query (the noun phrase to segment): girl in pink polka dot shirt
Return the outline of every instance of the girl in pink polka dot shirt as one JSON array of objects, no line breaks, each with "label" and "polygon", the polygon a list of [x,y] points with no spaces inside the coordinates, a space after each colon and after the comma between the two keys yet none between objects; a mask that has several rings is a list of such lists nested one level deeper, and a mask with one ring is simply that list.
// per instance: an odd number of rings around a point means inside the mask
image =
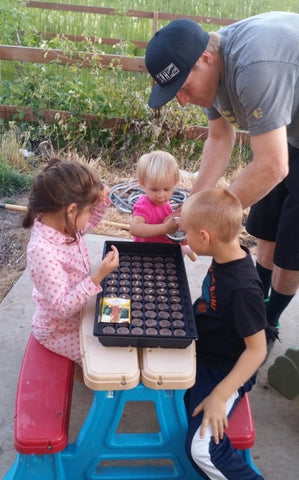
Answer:
[{"label": "girl in pink polka dot shirt", "polygon": [[33,298],[37,306],[32,321],[32,331],[37,340],[47,348],[72,360],[81,365],[79,334],[80,311],[85,303],[93,296],[101,292],[100,282],[110,273],[118,267],[119,257],[117,248],[113,246],[94,273],[90,272],[91,266],[84,238],[82,234],[90,228],[95,226],[101,221],[110,202],[108,195],[109,191],[88,167],[75,161],[62,161],[51,159],[48,166],[35,178],[29,198],[28,210],[24,218],[23,226],[32,230],[27,249],[27,264],[33,283]]}]

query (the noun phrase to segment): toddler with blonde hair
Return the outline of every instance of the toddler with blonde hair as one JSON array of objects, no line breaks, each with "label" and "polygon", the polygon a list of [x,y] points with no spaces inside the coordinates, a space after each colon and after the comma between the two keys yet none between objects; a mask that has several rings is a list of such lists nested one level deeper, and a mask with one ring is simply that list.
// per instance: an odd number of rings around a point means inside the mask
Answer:
[{"label": "toddler with blonde hair", "polygon": [[[173,234],[177,231],[178,227],[170,201],[171,197],[180,177],[178,165],[173,155],[165,151],[158,150],[142,155],[139,159],[136,172],[139,183],[145,193],[139,197],[133,208],[133,213],[130,225],[130,232],[133,236],[135,242],[174,243],[167,235]],[[196,257],[187,245],[182,245],[183,254],[187,254],[193,261]]]}]

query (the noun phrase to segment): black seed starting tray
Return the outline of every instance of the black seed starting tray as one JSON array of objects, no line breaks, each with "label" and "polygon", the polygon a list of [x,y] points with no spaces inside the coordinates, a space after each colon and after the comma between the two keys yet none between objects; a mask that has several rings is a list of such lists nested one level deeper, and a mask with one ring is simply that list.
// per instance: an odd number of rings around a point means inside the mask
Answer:
[{"label": "black seed starting tray", "polygon": [[[198,336],[193,314],[190,292],[180,246],[175,244],[147,243],[120,241],[106,241],[104,245],[103,257],[110,250],[112,244],[118,248],[120,256],[119,268],[105,278],[102,284],[103,291],[97,297],[94,326],[94,334],[104,346],[112,346],[185,348]],[[117,320],[103,315],[110,298],[112,303],[118,299],[129,300],[130,308],[129,316],[126,311],[119,315]],[[102,320],[107,318],[111,319],[107,322]]]}]

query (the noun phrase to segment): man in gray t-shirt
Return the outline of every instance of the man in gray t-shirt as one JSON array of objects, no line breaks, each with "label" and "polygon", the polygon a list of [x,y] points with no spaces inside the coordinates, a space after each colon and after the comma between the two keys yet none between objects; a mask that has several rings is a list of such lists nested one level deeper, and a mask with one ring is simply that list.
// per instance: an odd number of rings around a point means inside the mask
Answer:
[{"label": "man in gray t-shirt", "polygon": [[269,12],[240,21],[209,34],[202,29],[197,23],[187,19],[175,20],[157,32],[148,44],[145,57],[147,69],[156,82],[149,99],[149,106],[153,108],[161,107],[175,96],[182,107],[188,103],[205,107],[208,118],[209,133],[203,149],[199,172],[191,193],[215,185],[223,174],[228,164],[235,141],[235,127],[249,132],[252,159],[231,184],[229,189],[239,197],[244,208],[251,206],[246,230],[257,237],[257,269],[264,285],[265,297],[270,296],[266,304],[268,325],[266,332],[269,351],[278,335],[278,321],[281,314],[296,293],[299,281],[299,14],[283,12]]},{"label": "man in gray t-shirt", "polygon": [[250,136],[263,134],[287,125],[288,142],[299,149],[299,15],[277,12],[272,13],[263,14],[241,21],[222,29],[218,33],[221,38],[221,52],[223,60],[223,70],[215,99],[212,107],[206,109],[209,120],[213,120],[222,116],[238,128],[249,131]]}]

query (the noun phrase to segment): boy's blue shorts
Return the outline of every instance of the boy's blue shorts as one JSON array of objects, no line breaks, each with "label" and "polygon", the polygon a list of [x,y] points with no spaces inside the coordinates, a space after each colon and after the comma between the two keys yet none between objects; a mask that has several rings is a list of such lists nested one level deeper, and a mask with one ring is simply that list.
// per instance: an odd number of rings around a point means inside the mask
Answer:
[{"label": "boy's blue shorts", "polygon": [[278,267],[290,270],[299,271],[299,149],[289,145],[289,175],[266,196],[261,200],[252,206],[246,224],[246,228],[249,233],[259,239],[271,241],[276,243],[274,253],[274,262]]}]

